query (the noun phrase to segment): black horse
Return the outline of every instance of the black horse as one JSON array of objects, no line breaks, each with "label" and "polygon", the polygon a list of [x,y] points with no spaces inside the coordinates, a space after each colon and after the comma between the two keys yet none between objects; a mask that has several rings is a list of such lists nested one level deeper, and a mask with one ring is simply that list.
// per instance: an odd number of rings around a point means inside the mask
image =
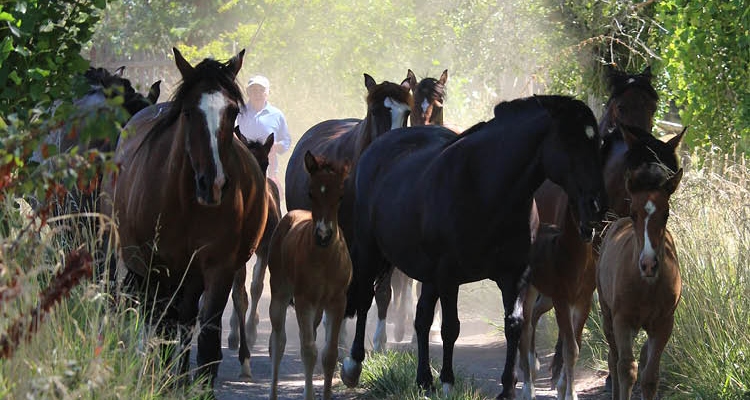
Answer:
[{"label": "black horse", "polygon": [[505,332],[508,345],[500,398],[513,398],[516,379],[514,371],[522,318],[520,291],[525,290],[530,242],[529,216],[534,190],[547,178],[563,186],[581,215],[580,234],[590,240],[593,232],[590,222],[597,221],[606,207],[600,153],[600,139],[594,114],[583,102],[565,96],[536,96],[501,103],[494,108],[495,119],[477,125],[460,135],[442,127],[416,127],[399,129],[374,141],[361,157],[356,173],[355,222],[355,240],[352,251],[353,279],[348,293],[347,316],[357,315],[357,328],[350,357],[343,362],[342,379],[349,387],[357,384],[365,354],[364,339],[366,316],[373,297],[373,282],[393,265],[423,284],[417,310],[415,325],[418,341],[417,384],[428,390],[432,390],[432,376],[429,368],[428,335],[436,302],[440,299],[442,310],[443,366],[440,375],[445,390],[450,390],[454,382],[452,363],[454,344],[458,336],[457,296],[459,285],[488,278],[496,282],[502,293],[505,315]]}]

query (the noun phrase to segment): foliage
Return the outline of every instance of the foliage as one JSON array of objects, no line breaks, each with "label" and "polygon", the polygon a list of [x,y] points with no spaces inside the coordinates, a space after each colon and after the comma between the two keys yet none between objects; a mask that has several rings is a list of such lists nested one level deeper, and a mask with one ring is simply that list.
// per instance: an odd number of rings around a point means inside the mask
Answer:
[{"label": "foliage", "polygon": [[735,144],[743,152],[750,152],[750,8],[746,0],[736,0],[701,2],[692,2],[684,0],[657,1],[656,18],[664,29],[658,42],[663,61],[667,91],[681,110],[680,115],[684,123],[691,126],[688,144],[709,148],[713,146],[729,151]]}]

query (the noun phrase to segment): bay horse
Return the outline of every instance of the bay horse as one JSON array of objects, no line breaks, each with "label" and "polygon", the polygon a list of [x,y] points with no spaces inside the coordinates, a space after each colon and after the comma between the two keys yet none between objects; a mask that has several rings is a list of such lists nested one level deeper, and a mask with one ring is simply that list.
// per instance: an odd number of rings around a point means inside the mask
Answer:
[{"label": "bay horse", "polygon": [[117,147],[115,160],[120,166],[118,175],[109,177],[104,188],[111,199],[120,240],[120,257],[135,284],[140,286],[147,308],[162,313],[160,317],[168,334],[179,336],[184,347],[178,366],[186,373],[189,365],[190,329],[200,320],[197,361],[199,377],[206,376],[208,385],[213,385],[222,356],[220,346],[221,318],[236,272],[245,266],[259,242],[265,226],[267,211],[264,176],[257,162],[233,132],[234,122],[243,103],[242,92],[236,81],[244,56],[244,49],[225,63],[206,58],[194,67],[173,47],[176,66],[183,78],[171,101],[146,108],[134,116],[125,128],[128,134],[122,137]]},{"label": "bay horse", "polygon": [[[268,211],[265,228],[260,242],[255,252],[256,261],[252,271],[250,313],[246,320],[245,316],[248,310],[248,298],[245,284],[247,272],[246,267],[238,270],[233,283],[232,292],[232,298],[235,312],[230,315],[230,331],[228,337],[228,347],[233,350],[239,348],[239,356],[242,367],[240,377],[252,378],[249,361],[250,356],[249,349],[253,347],[257,338],[257,326],[259,322],[258,305],[263,290],[266,268],[268,264],[269,246],[273,232],[281,218],[280,199],[279,189],[274,181],[266,176],[266,199],[268,206]],[[269,165],[269,154],[274,142],[274,134],[269,135],[264,143],[248,140],[238,132],[238,127],[235,127],[235,132],[254,157],[265,174]]]},{"label": "bay horse", "polygon": [[626,181],[626,187],[631,199],[631,217],[620,218],[609,226],[603,240],[597,267],[596,281],[602,315],[604,332],[609,345],[608,363],[612,384],[612,399],[630,399],[638,368],[633,353],[633,340],[641,329],[646,331],[648,338],[641,352],[642,370],[640,380],[643,399],[655,399],[657,391],[661,355],[673,331],[674,315],[681,293],[681,281],[678,259],[674,240],[667,227],[669,211],[669,198],[677,188],[684,170],[672,171],[660,164],[654,163],[629,172]]},{"label": "bay horse", "polygon": [[[564,322],[561,329],[567,331],[571,324],[580,348],[580,335],[588,315],[595,286],[594,275],[595,260],[599,237],[595,238],[593,245],[577,239],[575,217],[567,206],[567,199],[563,189],[551,182],[544,182],[534,196],[539,208],[539,220],[545,224],[552,224],[565,232],[565,245],[556,247],[561,253],[558,257],[538,258],[559,265],[547,267],[546,278],[537,273],[536,279],[549,280],[550,285],[541,291],[541,296],[535,297],[537,287],[532,287],[527,294],[525,312],[530,313],[533,302],[536,298],[532,313],[527,315],[526,322],[532,324],[524,327],[524,335],[530,342],[527,347],[522,340],[523,348],[533,352],[521,358],[522,367],[535,364],[534,347],[534,333],[539,318],[553,307],[553,300],[549,297],[554,295],[563,315],[575,315],[575,320],[570,323]],[[622,126],[629,126],[631,133],[641,137],[653,144],[656,139],[650,133],[653,126],[653,116],[657,108],[658,96],[651,83],[653,76],[647,66],[640,74],[630,74],[613,68],[609,69],[610,96],[599,124],[603,140],[602,152],[604,163],[603,169],[610,212],[617,216],[627,215],[629,203],[624,188],[624,156],[628,146],[623,136]],[[567,392],[569,396],[574,396],[573,379],[560,379],[563,365],[563,332],[558,330],[558,339],[552,365],[552,387],[558,387],[559,393]],[[653,147],[663,150],[664,162],[676,164],[674,150],[682,139],[678,138],[671,142],[672,151],[656,143]],[[525,395],[533,398],[533,383],[532,370],[527,370],[524,383],[532,385],[524,390]],[[569,342],[567,350],[571,364],[566,366],[570,371],[575,362],[573,352],[578,352]],[[551,284],[563,280],[567,285]],[[569,305],[576,311],[571,311]]]},{"label": "bay horse", "polygon": [[[413,104],[408,76],[400,84],[384,81],[379,84],[369,75],[364,73],[364,81],[367,92],[366,100],[367,112],[364,119],[340,119],[323,121],[315,125],[305,132],[295,146],[286,169],[285,182],[285,198],[288,210],[299,209],[310,210],[311,205],[309,197],[309,175],[304,172],[304,156],[308,150],[331,161],[350,160],[353,169],[362,153],[375,139],[392,129],[406,126],[408,116]],[[345,186],[344,195],[339,211],[339,223],[349,244],[352,243],[354,191],[353,179],[347,179]],[[378,331],[385,333],[385,313],[378,324]],[[380,338],[376,343],[384,342]],[[342,342],[345,335],[341,334]]]},{"label": "bay horse", "polygon": [[[393,319],[395,340],[399,342],[403,340],[404,333],[413,320],[413,315],[409,316],[413,309],[413,299],[412,288],[414,281],[395,267],[383,276],[377,287],[375,295],[375,300],[378,312],[378,322],[376,331],[373,337],[373,347],[375,351],[383,351],[387,342],[386,321],[388,310],[391,300],[393,300],[395,317]],[[446,85],[448,77],[448,69],[444,70],[439,79],[426,77],[419,81],[413,71],[410,68],[407,72],[407,78],[412,94],[413,100],[410,115],[410,126],[438,125],[443,127],[443,109],[446,96]],[[414,342],[417,339],[413,336]]]},{"label": "bay horse", "polygon": [[604,185],[601,171],[600,140],[593,112],[582,102],[566,96],[536,96],[500,103],[494,108],[494,119],[476,125],[460,135],[441,127],[413,127],[396,130],[374,141],[361,157],[356,173],[355,220],[355,242],[352,247],[353,277],[348,293],[347,316],[357,315],[356,333],[349,357],[344,360],[341,374],[343,382],[350,387],[357,386],[365,354],[364,343],[366,318],[373,296],[373,282],[394,264],[410,277],[422,282],[415,324],[418,341],[417,385],[432,391],[428,336],[436,301],[440,300],[442,308],[443,361],[440,376],[444,391],[450,391],[455,380],[452,365],[454,345],[459,333],[457,298],[459,285],[484,279],[493,279],[501,290],[504,308],[507,351],[500,398],[513,398],[516,379],[514,370],[522,319],[522,293],[526,286],[530,240],[529,216],[535,189],[547,178],[562,184],[580,215],[580,233],[590,239],[593,232],[591,223],[599,220],[605,208]]},{"label": "bay horse", "polygon": [[309,197],[312,205],[311,210],[292,210],[283,217],[271,239],[269,263],[271,298],[269,311],[272,327],[269,349],[272,366],[271,399],[276,399],[280,363],[286,343],[285,321],[287,308],[293,303],[299,328],[300,347],[305,377],[304,399],[314,400],[313,379],[313,369],[317,359],[316,330],[325,311],[326,342],[322,357],[324,376],[323,399],[330,400],[332,393],[332,380],[338,356],[338,337],[346,306],[346,291],[351,278],[352,265],[346,240],[338,224],[338,210],[345,192],[345,181],[350,169],[349,162],[328,161],[324,157],[314,156],[309,150],[305,153],[304,162],[306,172],[310,176]]}]

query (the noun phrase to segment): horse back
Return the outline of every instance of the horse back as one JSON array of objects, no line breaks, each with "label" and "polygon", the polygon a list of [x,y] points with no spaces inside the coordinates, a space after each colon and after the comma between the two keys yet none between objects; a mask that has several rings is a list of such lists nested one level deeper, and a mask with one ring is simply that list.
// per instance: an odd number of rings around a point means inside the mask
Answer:
[{"label": "horse back", "polygon": [[306,210],[292,210],[282,218],[272,236],[269,259],[269,270],[271,274],[272,285],[283,285],[292,288],[296,304],[302,299],[320,304],[340,300],[346,291],[352,275],[352,266],[345,240],[339,228],[335,239],[326,247],[319,247],[314,240],[312,214]]},{"label": "horse back", "polygon": [[674,240],[670,232],[665,233],[664,256],[661,262],[659,276],[656,282],[649,284],[641,278],[638,266],[639,251],[636,247],[635,233],[630,217],[618,219],[609,226],[603,241],[597,267],[597,288],[599,292],[599,298],[611,311],[614,318],[620,318],[636,329],[658,323],[673,314],[681,296],[681,278]]},{"label": "horse back", "polygon": [[[309,210],[311,206],[308,196],[309,177],[304,168],[304,155],[308,150],[317,155],[324,156],[327,160],[340,162],[347,158],[354,166],[360,154],[355,154],[356,135],[351,132],[363,121],[359,119],[349,118],[323,121],[313,126],[305,132],[295,146],[288,163],[285,178],[285,193],[287,209],[302,209]],[[342,204],[340,210],[349,210],[346,203],[349,196],[345,195],[345,200]],[[345,211],[340,211],[338,215],[343,216]],[[344,221],[340,221],[342,227],[346,225]]]}]

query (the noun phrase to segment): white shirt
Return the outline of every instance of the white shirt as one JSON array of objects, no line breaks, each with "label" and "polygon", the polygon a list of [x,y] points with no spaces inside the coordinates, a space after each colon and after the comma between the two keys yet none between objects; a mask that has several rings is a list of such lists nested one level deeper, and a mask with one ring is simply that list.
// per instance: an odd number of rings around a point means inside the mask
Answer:
[{"label": "white shirt", "polygon": [[236,122],[240,129],[241,134],[250,141],[260,142],[263,143],[272,132],[274,135],[274,142],[282,147],[277,153],[287,152],[291,145],[291,140],[286,120],[284,114],[277,108],[266,102],[264,108],[257,112],[251,109],[251,105],[247,104],[241,109]]}]

